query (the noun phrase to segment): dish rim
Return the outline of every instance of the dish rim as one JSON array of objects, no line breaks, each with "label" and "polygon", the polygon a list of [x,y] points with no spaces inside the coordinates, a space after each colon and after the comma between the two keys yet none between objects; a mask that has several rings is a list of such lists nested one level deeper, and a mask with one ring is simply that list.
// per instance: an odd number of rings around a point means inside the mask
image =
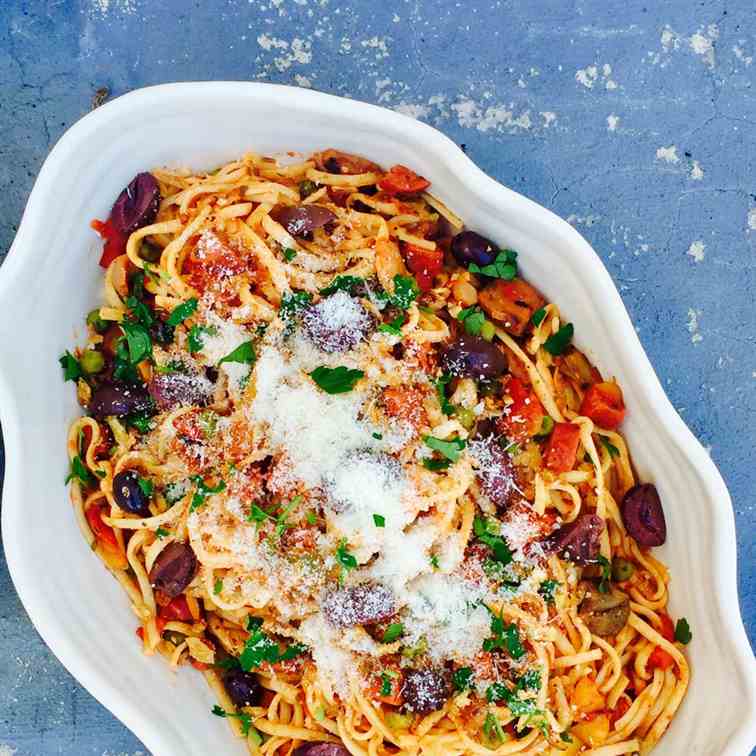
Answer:
[{"label": "dish rim", "polygon": [[[367,120],[387,120],[422,135],[426,151],[454,171],[468,192],[485,192],[495,204],[501,204],[530,216],[536,224],[556,224],[563,236],[586,258],[580,273],[594,279],[593,285],[603,291],[610,306],[604,308],[609,327],[624,337],[616,349],[631,358],[635,378],[649,405],[649,410],[694,468],[704,489],[714,528],[712,568],[718,591],[719,609],[736,664],[742,668],[752,717],[744,719],[722,753],[734,756],[746,755],[756,741],[756,667],[740,614],[737,590],[737,559],[734,516],[729,492],[713,461],[679,416],[666,395],[643,348],[612,279],[595,251],[571,225],[544,207],[495,181],[478,168],[448,137],[427,124],[379,106],[314,91],[273,84],[237,81],[213,81],[164,84],[141,88],[121,96],[81,118],[64,133],[45,159],[31,192],[16,235],[0,271],[0,304],[13,304],[13,281],[25,271],[23,248],[33,239],[35,226],[44,216],[44,209],[54,193],[53,176],[84,141],[87,133],[124,117],[132,107],[181,94],[201,104],[204,93],[227,91],[246,98],[260,98],[277,105],[297,98],[297,103],[327,114],[358,113]],[[33,573],[28,572],[14,536],[22,524],[21,460],[14,450],[21,447],[22,430],[14,390],[0,363],[0,414],[6,447],[6,468],[2,502],[2,534],[9,571],[21,601],[39,634],[69,672],[99,701],[138,736],[149,749],[157,754],[172,748],[157,723],[144,716],[119,687],[89,665],[83,649],[54,632],[62,620],[48,610]]]}]

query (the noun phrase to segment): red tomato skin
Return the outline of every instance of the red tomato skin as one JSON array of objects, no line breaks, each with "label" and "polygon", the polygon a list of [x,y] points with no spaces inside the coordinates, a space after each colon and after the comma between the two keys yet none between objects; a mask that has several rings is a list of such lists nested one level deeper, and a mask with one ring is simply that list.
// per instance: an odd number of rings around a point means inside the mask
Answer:
[{"label": "red tomato skin", "polygon": [[105,547],[112,551],[120,552],[120,548],[113,529],[104,523],[102,519],[102,507],[96,504],[91,506],[85,511],[85,515],[93,534],[102,544]]},{"label": "red tomato skin", "polygon": [[657,646],[650,655],[648,661],[648,666],[652,669],[658,668],[664,670],[671,668],[675,663],[674,658],[661,647]]},{"label": "red tomato skin", "polygon": [[548,441],[544,455],[546,468],[557,474],[567,472],[574,467],[580,436],[580,426],[572,423],[556,423]]},{"label": "red tomato skin", "polygon": [[626,410],[621,389],[615,382],[600,382],[589,387],[584,396],[579,413],[589,418],[601,428],[613,430],[619,426],[625,417]]},{"label": "red tomato skin", "polygon": [[542,425],[544,414],[544,408],[532,388],[516,377],[511,377],[507,384],[507,391],[513,402],[509,406],[509,414],[501,418],[499,423],[508,440],[517,443],[523,443],[539,431]]},{"label": "red tomato skin", "polygon": [[443,270],[443,251],[440,249],[430,250],[412,245],[404,242],[403,247],[406,265],[413,274],[419,286],[422,291],[427,291],[432,287],[434,277]]},{"label": "red tomato skin", "polygon": [[167,621],[175,621],[192,622],[194,619],[189,608],[185,594],[181,594],[170,601],[167,605],[161,606],[158,613],[159,617]]},{"label": "red tomato skin", "polygon": [[377,183],[379,189],[389,194],[415,194],[423,191],[430,186],[430,182],[426,179],[405,166],[398,164],[392,167]]},{"label": "red tomato skin", "polygon": [[125,254],[128,237],[115,229],[109,218],[106,222],[95,219],[90,222],[90,227],[98,233],[105,242],[99,263],[101,267],[106,268],[120,255]]},{"label": "red tomato skin", "polygon": [[660,611],[659,616],[661,623],[661,627],[659,630],[660,635],[671,643],[674,643],[675,625],[669,615]]}]

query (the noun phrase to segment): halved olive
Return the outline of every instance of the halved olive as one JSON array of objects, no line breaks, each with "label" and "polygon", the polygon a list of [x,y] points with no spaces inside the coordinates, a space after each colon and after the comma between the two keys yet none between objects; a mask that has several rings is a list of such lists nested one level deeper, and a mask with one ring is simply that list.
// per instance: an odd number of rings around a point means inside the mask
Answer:
[{"label": "halved olive", "polygon": [[628,596],[617,590],[611,589],[606,593],[602,593],[594,583],[587,582],[582,585],[585,589],[585,596],[579,607],[579,615],[593,634],[602,637],[614,636],[625,627],[630,613],[630,604]]}]

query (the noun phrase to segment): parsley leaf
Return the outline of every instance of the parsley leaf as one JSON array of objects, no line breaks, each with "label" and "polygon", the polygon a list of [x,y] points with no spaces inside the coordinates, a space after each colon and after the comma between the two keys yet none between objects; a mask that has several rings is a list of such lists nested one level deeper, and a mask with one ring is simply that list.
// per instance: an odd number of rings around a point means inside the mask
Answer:
[{"label": "parsley leaf", "polygon": [[675,640],[686,646],[692,639],[692,633],[688,622],[686,618],[680,618],[677,622],[675,627],[674,636]]},{"label": "parsley leaf", "polygon": [[283,508],[281,512],[276,519],[276,527],[274,533],[274,537],[278,540],[282,536],[286,529],[290,527],[287,518],[288,515],[294,507],[298,505],[302,500],[302,495],[297,495],[286,505]]},{"label": "parsley leaf", "polygon": [[355,288],[364,282],[363,278],[346,274],[336,276],[326,288],[319,290],[321,295],[326,296],[342,290],[352,294]]},{"label": "parsley leaf", "polygon": [[253,503],[251,507],[250,514],[246,517],[247,522],[251,522],[256,523],[257,527],[267,519],[275,520],[274,516],[263,510],[257,503]]},{"label": "parsley leaf", "polygon": [[136,365],[144,359],[152,355],[152,344],[150,336],[145,327],[140,324],[123,321],[120,326],[124,332],[128,348],[128,357],[129,361],[132,365]]},{"label": "parsley leaf", "polygon": [[403,623],[391,623],[386,629],[383,635],[382,640],[383,643],[390,643],[396,640],[403,635],[404,631]]},{"label": "parsley leaf", "polygon": [[514,279],[517,273],[517,253],[512,250],[502,250],[498,252],[493,263],[483,266],[479,266],[475,263],[471,263],[468,267],[468,270],[473,273],[478,273],[493,278],[498,278],[506,280],[510,280]]},{"label": "parsley leaf", "polygon": [[380,332],[384,332],[394,336],[401,337],[402,333],[401,328],[405,322],[405,318],[404,314],[400,314],[389,323],[383,323],[378,326],[377,330]]},{"label": "parsley leaf", "polygon": [[544,349],[554,356],[562,354],[571,341],[574,334],[574,327],[572,323],[567,323],[558,330],[557,333],[551,335],[543,344]]},{"label": "parsley leaf", "polygon": [[540,325],[543,321],[546,315],[546,308],[542,307],[534,312],[531,319],[533,323],[536,327]]},{"label": "parsley leaf", "polygon": [[444,457],[452,462],[458,461],[461,452],[467,446],[464,440],[457,438],[447,441],[431,436],[424,436],[424,443],[430,448],[441,453]]},{"label": "parsley leaf", "polygon": [[312,296],[307,292],[285,292],[282,296],[279,311],[279,317],[290,325],[292,320],[312,301]]},{"label": "parsley leaf", "polygon": [[437,554],[433,553],[434,554],[431,554],[429,558],[429,562],[434,569],[439,569],[440,567],[439,559]]},{"label": "parsley leaf", "polygon": [[244,712],[239,713],[229,712],[216,704],[212,709],[212,713],[217,716],[224,718],[232,718],[239,719],[242,727],[242,733],[243,737],[247,737],[254,728],[252,726],[252,716]]},{"label": "parsley leaf", "polygon": [[387,696],[391,695],[393,687],[392,677],[393,676],[386,672],[381,672],[381,681],[380,696]]},{"label": "parsley leaf", "polygon": [[212,326],[201,326],[196,324],[189,330],[188,341],[189,350],[191,354],[195,354],[203,349],[204,344],[204,340],[207,335],[214,335],[217,333],[217,329]]},{"label": "parsley leaf", "polygon": [[601,442],[604,447],[607,451],[611,457],[616,457],[620,456],[620,452],[618,448],[610,442],[607,438],[603,436],[599,436]]},{"label": "parsley leaf", "polygon": [[75,478],[85,485],[89,485],[95,482],[94,478],[82,461],[78,454],[71,459],[71,467],[69,475],[65,479],[66,484]]},{"label": "parsley leaf", "polygon": [[131,311],[132,316],[136,322],[148,329],[154,322],[154,318],[152,313],[147,305],[135,296],[129,296],[126,300],[126,305]]},{"label": "parsley leaf", "polygon": [[161,540],[166,537],[170,535],[169,531],[161,527],[159,527],[155,532],[156,537]]},{"label": "parsley leaf", "polygon": [[143,434],[149,432],[153,427],[153,421],[151,416],[146,413],[136,413],[126,416],[125,421],[127,425],[133,427],[141,433]]},{"label": "parsley leaf", "polygon": [[410,276],[403,276],[398,274],[394,276],[394,293],[388,295],[388,299],[389,303],[400,309],[405,310],[416,300],[420,293],[418,285],[414,277]]},{"label": "parsley leaf", "polygon": [[223,581],[219,578],[215,580],[215,581],[213,589],[213,593],[214,595],[218,595],[222,592],[223,588]]},{"label": "parsley leaf", "polygon": [[385,528],[385,517],[379,514],[373,514],[373,520],[376,527]]},{"label": "parsley leaf", "polygon": [[611,567],[610,561],[602,555],[598,555],[597,560],[598,564],[601,565],[601,578],[598,587],[600,593],[605,594],[610,591]]},{"label": "parsley leaf", "polygon": [[454,414],[455,410],[454,406],[449,402],[446,396],[446,386],[451,382],[452,378],[451,374],[443,373],[435,382],[435,384],[438,397],[442,412],[447,415],[451,415]]},{"label": "parsley leaf", "polygon": [[137,483],[139,487],[144,494],[147,498],[151,497],[154,491],[154,485],[152,481],[143,477],[138,475],[137,478]]},{"label": "parsley leaf", "polygon": [[500,536],[497,520],[488,520],[476,515],[474,519],[473,528],[474,534],[477,539],[492,549],[494,560],[505,566],[512,561],[513,555],[505,539]]},{"label": "parsley leaf", "polygon": [[307,523],[311,525],[316,525],[317,523],[317,517],[314,511],[308,511],[305,516]]},{"label": "parsley leaf", "polygon": [[203,505],[208,495],[212,494],[219,493],[225,490],[225,482],[221,480],[215,487],[211,487],[207,486],[201,476],[195,475],[190,479],[196,484],[197,488],[193,496],[189,511],[193,512]]},{"label": "parsley leaf", "polygon": [[297,250],[290,248],[285,248],[283,251],[283,256],[286,262],[291,262],[297,255]]},{"label": "parsley leaf", "polygon": [[501,616],[494,613],[489,609],[491,613],[491,628],[492,636],[483,641],[483,651],[491,651],[498,648],[506,650],[513,659],[518,660],[526,653],[521,641],[518,627],[514,623],[506,624]]},{"label": "parsley leaf", "polygon": [[555,604],[555,592],[559,585],[558,581],[547,579],[542,582],[538,588],[538,592],[544,599],[547,604]]},{"label": "parsley leaf", "polygon": [[481,334],[481,329],[486,320],[485,314],[476,306],[461,309],[456,318],[462,322],[465,330],[468,334],[477,336]]},{"label": "parsley leaf", "polygon": [[224,357],[218,362],[218,365],[226,362],[235,363],[252,364],[256,358],[254,347],[251,340],[241,344]]},{"label": "parsley leaf", "polygon": [[473,669],[469,667],[461,667],[454,672],[452,676],[452,683],[455,690],[462,691],[472,688]]},{"label": "parsley leaf", "polygon": [[336,558],[342,569],[340,577],[340,580],[343,581],[344,574],[350,570],[357,568],[358,564],[356,558],[348,551],[347,544],[347,540],[344,538],[339,542],[336,553]]},{"label": "parsley leaf", "polygon": [[517,690],[536,691],[540,690],[541,686],[541,672],[537,667],[532,667],[526,671],[523,675],[519,677],[516,683]]},{"label": "parsley leaf", "polygon": [[170,326],[177,326],[197,311],[198,301],[196,298],[192,298],[175,307],[170,314],[166,322]]},{"label": "parsley leaf", "polygon": [[325,366],[320,366],[308,374],[318,386],[329,394],[345,393],[351,391],[359,380],[364,376],[364,372],[360,370],[350,369],[343,366],[339,366],[335,368],[329,368]]},{"label": "parsley leaf", "polygon": [[83,375],[83,372],[79,362],[68,350],[59,358],[59,362],[64,371],[64,381],[75,381]]},{"label": "parsley leaf", "polygon": [[422,461],[423,466],[427,469],[434,472],[445,470],[451,465],[450,461],[446,459],[442,459],[424,458]]},{"label": "parsley leaf", "polygon": [[262,629],[262,622],[257,618],[250,618],[247,629],[251,633],[239,658],[240,665],[243,670],[248,672],[266,662],[273,664],[292,659],[307,650],[306,646],[296,643],[292,644],[282,652],[278,643],[271,639]]}]

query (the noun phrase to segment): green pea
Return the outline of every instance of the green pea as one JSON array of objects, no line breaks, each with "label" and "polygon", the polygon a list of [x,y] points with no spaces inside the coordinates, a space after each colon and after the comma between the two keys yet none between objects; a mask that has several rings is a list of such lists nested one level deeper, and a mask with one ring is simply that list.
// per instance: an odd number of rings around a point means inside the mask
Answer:
[{"label": "green pea", "polygon": [[612,577],[615,582],[622,582],[630,579],[634,573],[635,567],[633,563],[621,557],[617,557],[612,560]]},{"label": "green pea", "polygon": [[139,256],[144,260],[153,263],[159,262],[163,250],[158,246],[147,241],[143,241],[139,251]]},{"label": "green pea", "polygon": [[102,334],[108,329],[109,323],[101,318],[99,307],[89,312],[86,319],[87,324],[91,326],[95,331],[97,333]]},{"label": "green pea", "polygon": [[548,415],[544,415],[542,421],[541,427],[539,432],[535,435],[541,437],[549,435],[552,431],[554,426],[554,422],[552,418]]},{"label": "green pea", "polygon": [[84,372],[91,375],[100,372],[104,367],[104,356],[100,351],[94,350],[87,350],[82,353],[80,360],[81,367]]},{"label": "green pea", "polygon": [[476,418],[475,414],[471,409],[463,407],[458,407],[455,412],[455,416],[466,430],[470,430],[474,425]]},{"label": "green pea", "polygon": [[312,194],[318,189],[317,184],[311,180],[307,179],[300,182],[299,186],[299,190],[300,196],[303,199]]},{"label": "green pea", "polygon": [[492,341],[494,337],[495,333],[495,328],[492,322],[485,320],[480,329],[480,336],[487,341]]}]

